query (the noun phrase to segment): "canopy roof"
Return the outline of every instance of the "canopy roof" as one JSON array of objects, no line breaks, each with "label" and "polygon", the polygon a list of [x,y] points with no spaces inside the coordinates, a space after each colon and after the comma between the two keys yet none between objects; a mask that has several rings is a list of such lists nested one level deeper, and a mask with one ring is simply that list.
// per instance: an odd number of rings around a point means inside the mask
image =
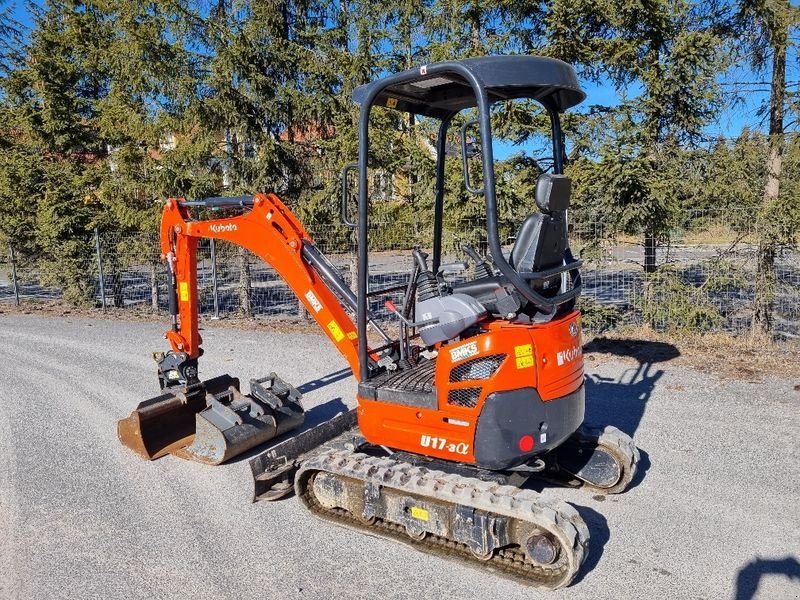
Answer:
[{"label": "canopy roof", "polygon": [[581,102],[586,97],[579,84],[574,69],[568,64],[556,59],[534,56],[517,55],[513,56],[489,56],[436,63],[398,73],[356,88],[353,93],[353,100],[361,104],[372,90],[386,86],[377,96],[375,104],[407,112],[434,117],[443,118],[459,111],[476,105],[475,95],[471,86],[464,77],[453,70],[455,65],[461,65],[471,72],[486,90],[490,103],[511,99],[527,97],[536,99],[548,108],[561,112]]}]

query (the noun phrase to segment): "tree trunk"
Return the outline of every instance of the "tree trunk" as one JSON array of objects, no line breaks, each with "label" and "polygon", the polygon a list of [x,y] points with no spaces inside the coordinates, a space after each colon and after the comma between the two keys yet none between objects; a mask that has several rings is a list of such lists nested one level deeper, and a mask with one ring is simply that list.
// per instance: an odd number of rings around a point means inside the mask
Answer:
[{"label": "tree trunk", "polygon": [[777,284],[775,261],[777,243],[776,220],[779,216],[775,208],[780,192],[780,181],[782,173],[784,144],[783,136],[784,104],[786,88],[786,70],[788,30],[788,25],[781,25],[781,29],[773,32],[772,41],[773,59],[770,104],[769,150],[767,164],[767,175],[761,210],[757,223],[758,248],[753,321],[753,335],[767,337],[771,335],[773,322],[773,305]]},{"label": "tree trunk", "polygon": [[240,275],[238,295],[239,295],[239,311],[242,316],[249,318],[253,316],[251,301],[251,278],[248,251],[241,247],[239,251],[240,265]]}]

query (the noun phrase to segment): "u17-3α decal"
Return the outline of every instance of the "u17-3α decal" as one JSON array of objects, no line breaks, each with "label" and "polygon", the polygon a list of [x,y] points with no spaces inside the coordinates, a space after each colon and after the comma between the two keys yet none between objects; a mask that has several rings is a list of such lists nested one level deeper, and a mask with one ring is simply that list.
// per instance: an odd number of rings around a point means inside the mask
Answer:
[{"label": "u17-3\u03b1 decal", "polygon": [[453,454],[466,455],[469,450],[469,444],[462,442],[450,442],[445,438],[422,434],[420,441],[420,445],[425,448],[429,448],[437,450],[445,450]]}]

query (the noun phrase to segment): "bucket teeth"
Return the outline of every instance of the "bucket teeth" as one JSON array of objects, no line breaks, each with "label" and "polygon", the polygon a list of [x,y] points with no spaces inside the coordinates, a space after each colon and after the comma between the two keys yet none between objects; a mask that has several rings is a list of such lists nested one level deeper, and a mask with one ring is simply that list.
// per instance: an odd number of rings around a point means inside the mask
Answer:
[{"label": "bucket teeth", "polygon": [[[215,378],[191,387],[172,390],[139,404],[130,416],[118,422],[118,435],[122,443],[141,457],[151,460],[170,454],[209,464],[220,464],[303,423],[304,413],[300,393],[273,373],[269,377],[251,381],[251,396],[240,394],[238,380],[227,375]],[[263,400],[269,394],[269,402]]]}]

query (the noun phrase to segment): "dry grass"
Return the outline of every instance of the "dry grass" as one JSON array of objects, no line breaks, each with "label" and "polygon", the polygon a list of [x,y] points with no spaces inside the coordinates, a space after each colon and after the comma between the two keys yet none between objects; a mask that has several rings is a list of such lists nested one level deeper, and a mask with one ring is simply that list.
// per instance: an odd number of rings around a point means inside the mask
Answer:
[{"label": "dry grass", "polygon": [[777,342],[745,336],[734,336],[721,333],[672,335],[656,332],[649,328],[621,328],[612,335],[589,338],[584,348],[588,359],[606,360],[614,358],[640,363],[668,362],[675,365],[683,365],[727,379],[739,379],[751,381],[758,381],[769,375],[800,378],[800,344],[793,342]]}]

